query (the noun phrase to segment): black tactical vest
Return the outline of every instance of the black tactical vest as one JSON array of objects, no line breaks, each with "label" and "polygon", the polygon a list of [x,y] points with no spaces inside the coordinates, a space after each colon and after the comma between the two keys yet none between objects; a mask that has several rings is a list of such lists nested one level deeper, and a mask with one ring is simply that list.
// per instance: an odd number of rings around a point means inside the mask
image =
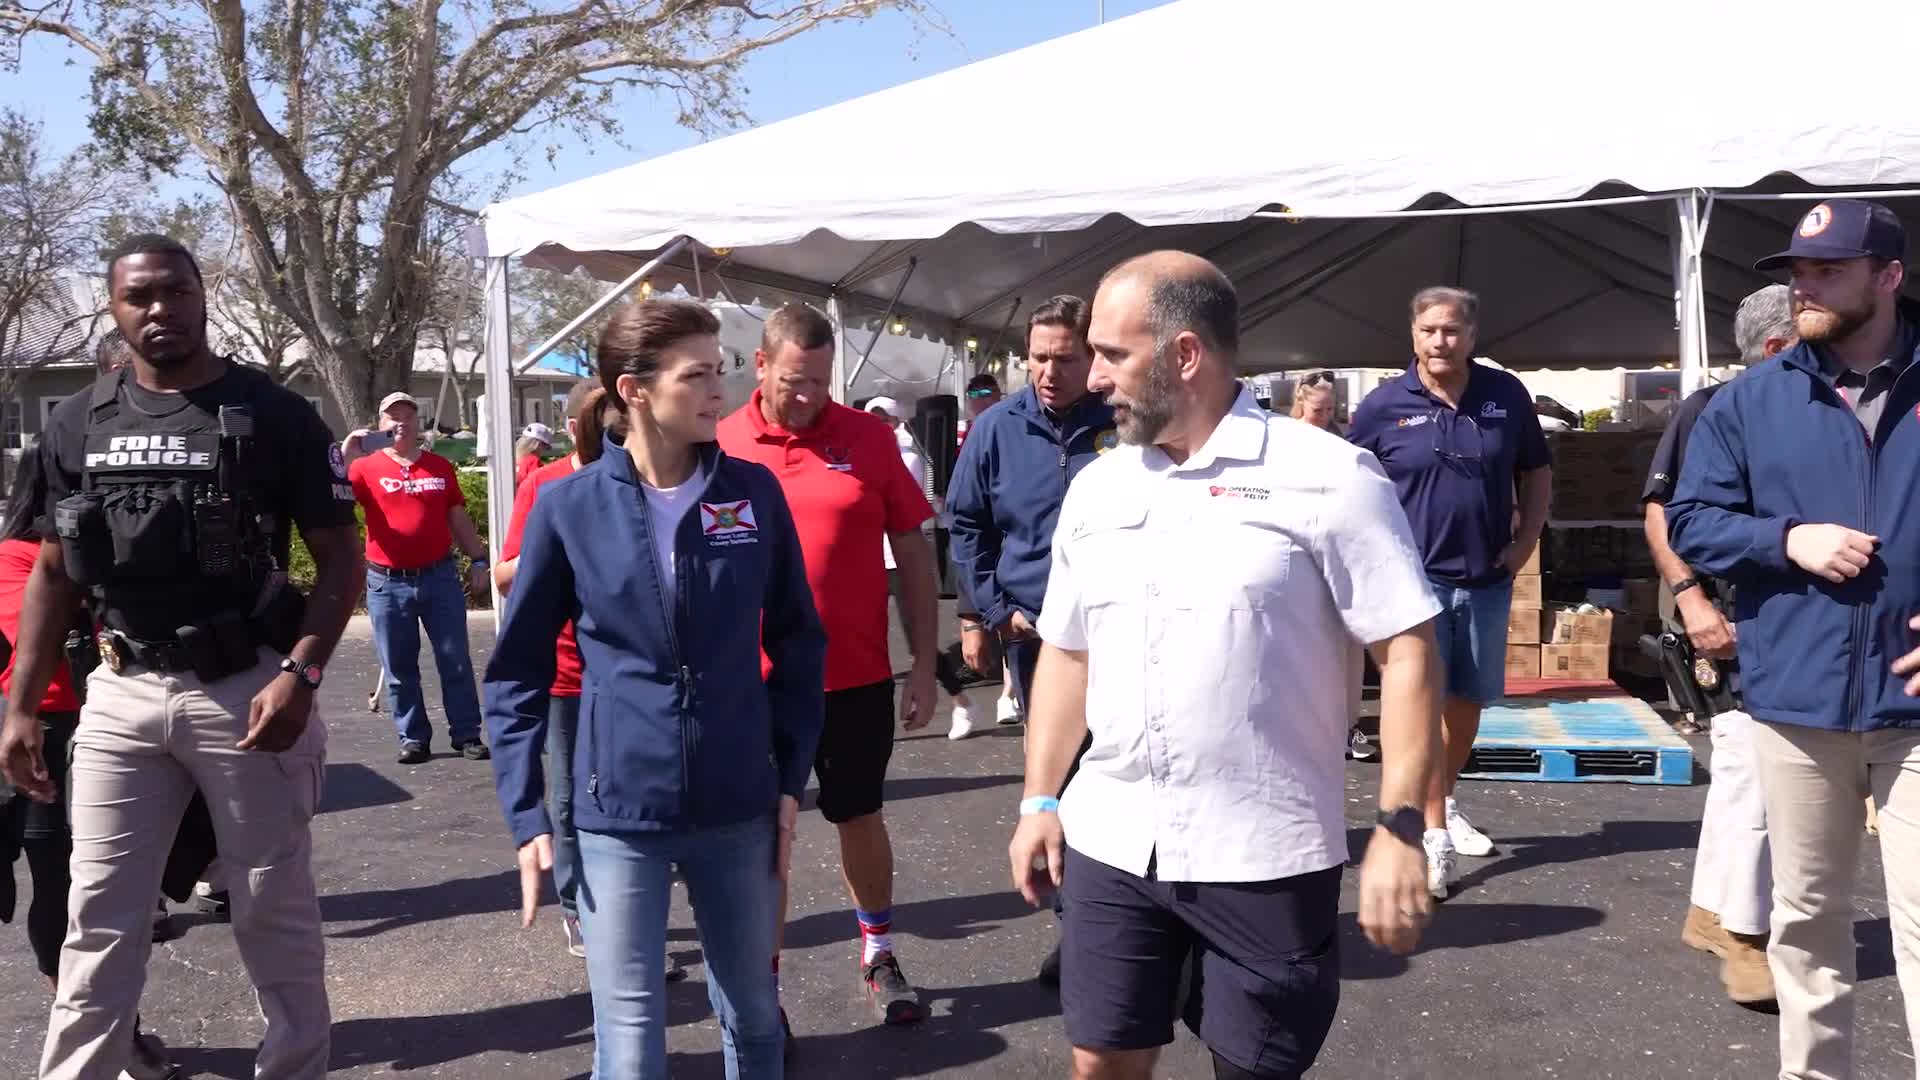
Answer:
[{"label": "black tactical vest", "polygon": [[173,641],[183,628],[207,625],[220,612],[249,616],[257,608],[274,567],[255,511],[256,499],[237,464],[241,449],[251,442],[250,391],[239,405],[223,405],[216,414],[180,394],[164,413],[150,414],[136,404],[127,385],[130,370],[102,379],[92,388],[84,437],[81,490],[56,506],[55,523],[71,578],[87,589],[96,616],[107,627],[141,641]]}]

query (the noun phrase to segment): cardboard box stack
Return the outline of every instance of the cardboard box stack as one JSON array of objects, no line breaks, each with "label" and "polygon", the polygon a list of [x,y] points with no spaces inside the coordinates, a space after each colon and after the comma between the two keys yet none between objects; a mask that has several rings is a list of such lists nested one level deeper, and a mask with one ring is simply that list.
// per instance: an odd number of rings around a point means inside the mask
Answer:
[{"label": "cardboard box stack", "polygon": [[[1659,677],[1659,665],[1639,651],[1638,638],[1645,633],[1658,633],[1660,589],[1642,527],[1621,525],[1549,528],[1544,545],[1551,574],[1547,591],[1548,625],[1543,632],[1543,676],[1549,678],[1586,678],[1565,673],[1577,669],[1590,674],[1597,666],[1607,673],[1604,677],[1623,673],[1643,677]],[[1587,601],[1611,613],[1611,623],[1605,636],[1587,630],[1583,638],[1554,637],[1554,606],[1575,606]],[[1555,651],[1552,646],[1582,645],[1608,652],[1611,656],[1597,662],[1597,654],[1584,655],[1577,664],[1564,650]]]},{"label": "cardboard box stack", "polygon": [[1541,544],[1536,546],[1520,574],[1515,577],[1509,621],[1506,673],[1509,678],[1539,679],[1541,672],[1540,654],[1544,589],[1541,571]]},{"label": "cardboard box stack", "polygon": [[[1514,584],[1506,663],[1508,676],[1601,681],[1621,671],[1658,676],[1658,667],[1639,653],[1637,637],[1658,627],[1659,588],[1642,527],[1639,499],[1661,434],[1659,430],[1560,431],[1548,435],[1553,455],[1552,519],[1561,521],[1606,523],[1574,527],[1553,525]],[[1590,601],[1600,611],[1581,614],[1577,608]]]},{"label": "cardboard box stack", "polygon": [[1558,432],[1548,435],[1553,461],[1552,516],[1562,520],[1614,520],[1640,517],[1639,500],[1661,433],[1657,430],[1634,431]]},{"label": "cardboard box stack", "polygon": [[1545,638],[1541,651],[1542,677],[1591,681],[1608,679],[1614,620],[1613,611],[1602,609],[1585,612],[1575,608],[1560,607],[1547,612],[1543,634]]},{"label": "cardboard box stack", "polygon": [[1662,675],[1658,662],[1640,651],[1638,640],[1643,634],[1658,634],[1660,630],[1660,582],[1654,577],[1627,579],[1623,584],[1623,607],[1613,627],[1613,668],[1616,673],[1623,672],[1643,678],[1658,678]]}]

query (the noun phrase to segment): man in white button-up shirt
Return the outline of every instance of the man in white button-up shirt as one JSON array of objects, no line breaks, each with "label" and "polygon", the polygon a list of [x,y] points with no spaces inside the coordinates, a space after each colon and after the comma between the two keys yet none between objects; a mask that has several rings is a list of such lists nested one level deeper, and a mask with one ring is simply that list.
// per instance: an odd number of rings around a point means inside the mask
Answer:
[{"label": "man in white button-up shirt", "polygon": [[[1437,747],[1438,673],[1430,620],[1439,611],[1395,491],[1372,455],[1312,426],[1269,415],[1234,381],[1238,312],[1232,285],[1210,262],[1165,251],[1126,262],[1108,274],[1093,305],[1091,386],[1113,405],[1123,446],[1087,468],[1068,492],[1054,540],[1053,570],[1037,630],[1045,643],[1034,685],[1021,822],[1009,850],[1015,884],[1032,903],[1059,886],[1066,895],[1061,1000],[1077,1078],[1146,1078],[1172,1033],[1176,981],[1189,954],[1196,964],[1184,1020],[1212,1050],[1216,1077],[1296,1077],[1313,1064],[1338,1005],[1337,904],[1345,847],[1344,743],[1348,728],[1348,651],[1356,640],[1371,647],[1382,669],[1382,813],[1360,869],[1360,925],[1376,945],[1409,952],[1430,912],[1421,842],[1423,793]],[[1061,803],[1052,800],[1086,732],[1093,741]]]}]

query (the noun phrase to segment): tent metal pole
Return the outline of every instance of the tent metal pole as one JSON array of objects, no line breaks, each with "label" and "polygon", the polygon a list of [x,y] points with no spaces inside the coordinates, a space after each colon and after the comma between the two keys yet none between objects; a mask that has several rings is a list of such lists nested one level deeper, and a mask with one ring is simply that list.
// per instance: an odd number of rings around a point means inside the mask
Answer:
[{"label": "tent metal pole", "polygon": [[954,349],[957,360],[954,366],[953,392],[961,414],[965,411],[965,387],[972,377],[972,357],[967,345],[967,332],[964,326],[956,322],[950,328],[948,340]]},{"label": "tent metal pole", "polygon": [[878,328],[872,336],[867,347],[862,351],[857,362],[848,378],[849,385],[856,380],[867,365],[869,357],[887,330],[894,311],[903,292],[917,268],[918,257],[909,257],[907,269],[882,315]]},{"label": "tent metal pole", "polygon": [[[992,357],[996,354],[1023,302],[1023,297],[1014,297],[1001,327],[990,342],[987,350],[980,355],[984,357]],[[1010,379],[1001,379],[1003,393]]]},{"label": "tent metal pole", "polygon": [[523,374],[548,354],[584,324],[617,301],[645,278],[655,272],[673,256],[689,243],[689,238],[683,235],[671,242],[655,256],[597,300],[531,352],[522,360],[517,369],[518,373]]},{"label": "tent metal pole", "polygon": [[1906,188],[1902,189],[1842,191],[1822,191],[1773,193],[1734,193],[1718,191],[1713,194],[1714,201],[1789,201],[1820,200],[1841,198],[1860,199],[1920,197],[1920,188]]},{"label": "tent metal pole", "polygon": [[826,301],[826,313],[835,330],[834,352],[831,387],[833,398],[843,404],[847,403],[850,381],[846,374],[847,344],[846,331],[839,296],[837,292],[829,295]]},{"label": "tent metal pole", "polygon": [[[484,334],[486,421],[490,436],[487,466],[489,545],[493,561],[497,564],[510,519],[515,465],[513,460],[512,383],[508,262],[505,257],[486,260]],[[493,587],[493,610],[497,628],[502,606],[497,587]]]},{"label": "tent metal pole", "polygon": [[1255,212],[1254,217],[1287,220],[1361,220],[1366,219],[1468,216],[1551,210],[1586,209],[1602,207],[1641,204],[1669,201],[1677,197],[1669,193],[1600,199],[1487,206],[1466,206],[1413,210],[1360,212],[1348,211],[1326,214],[1289,210]]},{"label": "tent metal pole", "polygon": [[1704,383],[1706,351],[1704,296],[1701,255],[1705,239],[1702,218],[1702,192],[1691,191],[1674,197],[1676,230],[1674,241],[1677,308],[1676,314],[1679,331],[1680,391],[1683,396],[1693,393]]}]

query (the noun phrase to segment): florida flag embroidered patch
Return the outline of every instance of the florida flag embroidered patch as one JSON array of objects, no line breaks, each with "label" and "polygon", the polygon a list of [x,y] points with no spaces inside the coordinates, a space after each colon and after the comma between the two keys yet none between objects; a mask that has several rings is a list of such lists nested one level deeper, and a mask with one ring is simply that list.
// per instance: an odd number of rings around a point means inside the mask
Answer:
[{"label": "florida flag embroidered patch", "polygon": [[757,542],[757,526],[749,499],[736,502],[716,503],[700,502],[703,533],[714,543],[722,544]]}]

